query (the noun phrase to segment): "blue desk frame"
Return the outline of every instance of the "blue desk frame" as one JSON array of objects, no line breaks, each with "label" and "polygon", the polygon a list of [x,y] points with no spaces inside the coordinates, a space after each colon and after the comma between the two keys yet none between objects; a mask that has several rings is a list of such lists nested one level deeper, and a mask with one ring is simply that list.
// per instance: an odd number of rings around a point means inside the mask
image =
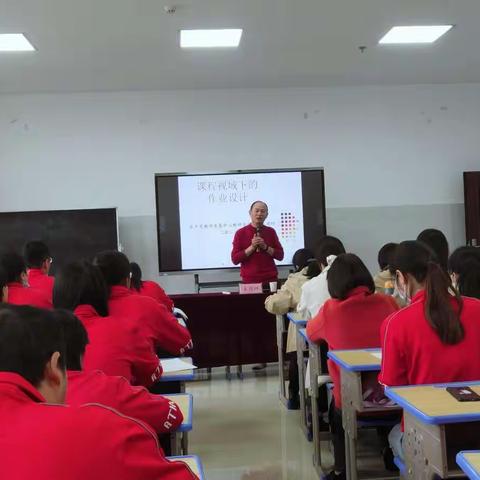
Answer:
[{"label": "blue desk frame", "polygon": [[[185,382],[190,381],[194,381],[195,377],[194,369],[188,369],[190,370],[185,370],[177,372],[170,373],[162,375],[158,381],[159,383],[178,382],[180,383],[180,393],[185,393]],[[171,357],[174,358],[180,358],[185,361],[193,364],[192,357]]]},{"label": "blue desk frame", "polygon": [[468,476],[470,480],[480,480],[480,473],[468,460],[465,455],[468,454],[475,454],[480,456],[480,451],[462,451],[457,454],[456,459],[457,463],[461,468],[464,473]]}]

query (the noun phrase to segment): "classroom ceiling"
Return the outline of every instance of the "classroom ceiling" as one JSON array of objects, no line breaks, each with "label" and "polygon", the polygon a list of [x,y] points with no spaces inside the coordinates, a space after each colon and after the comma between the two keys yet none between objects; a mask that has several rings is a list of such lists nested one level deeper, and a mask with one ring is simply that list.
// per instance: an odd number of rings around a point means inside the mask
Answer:
[{"label": "classroom ceiling", "polygon": [[[39,51],[32,53],[0,53],[0,92],[53,92],[223,88],[313,87],[321,86],[480,82],[480,0],[160,0],[0,0],[0,33],[24,32]],[[181,50],[178,45],[178,31],[182,28],[244,28],[240,49],[202,50]],[[446,24],[457,26],[432,46],[378,46],[377,41],[394,25]],[[164,5],[177,5],[177,12],[171,15],[165,14]],[[360,45],[368,47],[363,54],[359,49]]]}]

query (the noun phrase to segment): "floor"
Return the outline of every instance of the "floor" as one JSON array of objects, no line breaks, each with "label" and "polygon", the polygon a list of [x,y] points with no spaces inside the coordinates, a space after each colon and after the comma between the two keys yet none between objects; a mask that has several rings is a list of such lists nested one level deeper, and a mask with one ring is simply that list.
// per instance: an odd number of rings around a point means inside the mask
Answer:
[{"label": "floor", "polygon": [[[300,427],[300,411],[288,411],[278,399],[278,390],[279,386],[276,367],[272,364],[264,374],[254,374],[249,368],[245,368],[245,377],[242,381],[235,377],[229,381],[225,378],[224,369],[215,369],[211,380],[200,380],[187,384],[187,391],[194,395],[194,428],[190,435],[190,453],[199,455],[204,463],[206,479],[211,480],[319,480],[312,466],[313,443],[307,441]],[[362,452],[366,456],[368,466],[382,469],[379,458],[375,438],[372,442],[364,442],[370,445],[370,451]],[[323,452],[326,464],[331,465],[333,459],[326,442],[323,446]]]},{"label": "floor", "polygon": [[318,480],[312,465],[312,444],[308,442],[299,426],[299,411],[288,411],[278,400],[278,378],[270,366],[266,374],[254,375],[249,369],[245,369],[245,379],[239,380],[236,376],[228,382],[220,368],[215,370],[211,380],[199,381],[188,384],[187,391],[194,395],[194,428],[190,435],[190,452],[200,456],[204,465],[206,478],[210,480]]}]

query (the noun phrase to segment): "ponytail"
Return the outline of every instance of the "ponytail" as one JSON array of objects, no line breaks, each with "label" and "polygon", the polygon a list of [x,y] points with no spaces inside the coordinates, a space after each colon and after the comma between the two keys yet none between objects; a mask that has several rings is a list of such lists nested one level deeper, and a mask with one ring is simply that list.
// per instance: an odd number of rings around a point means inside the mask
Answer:
[{"label": "ponytail", "polygon": [[[464,337],[464,330],[460,318],[463,305],[462,299],[458,292],[453,289],[449,278],[438,263],[429,260],[427,267],[427,271],[425,285],[426,294],[425,315],[429,323],[444,344],[451,345],[458,344]],[[452,304],[452,296],[455,300],[457,305],[456,309]]]},{"label": "ponytail", "polygon": [[131,277],[131,288],[137,291],[138,292],[140,291],[143,285],[142,276],[142,272],[140,267],[137,263],[133,262],[130,263]]}]

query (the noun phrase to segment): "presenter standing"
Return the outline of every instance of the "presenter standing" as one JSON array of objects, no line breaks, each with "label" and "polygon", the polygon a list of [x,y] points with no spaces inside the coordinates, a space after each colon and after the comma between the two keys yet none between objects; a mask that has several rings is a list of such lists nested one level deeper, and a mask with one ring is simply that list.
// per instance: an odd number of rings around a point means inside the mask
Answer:
[{"label": "presenter standing", "polygon": [[266,283],[276,281],[278,276],[277,268],[274,261],[275,259],[281,261],[284,257],[284,252],[274,228],[263,225],[268,215],[268,207],[266,203],[262,201],[255,201],[251,206],[249,211],[251,223],[243,227],[236,232],[234,238],[231,256],[233,264],[237,265],[241,264],[240,275],[244,283]]}]

